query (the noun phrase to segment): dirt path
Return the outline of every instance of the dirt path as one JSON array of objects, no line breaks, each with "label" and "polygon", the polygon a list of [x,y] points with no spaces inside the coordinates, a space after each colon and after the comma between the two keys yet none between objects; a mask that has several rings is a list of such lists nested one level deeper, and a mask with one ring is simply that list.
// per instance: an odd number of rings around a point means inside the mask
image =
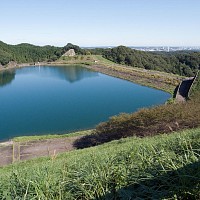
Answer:
[{"label": "dirt path", "polygon": [[20,161],[27,160],[38,157],[47,156],[55,157],[58,153],[61,153],[73,150],[74,149],[73,144],[75,140],[81,137],[82,136],[79,136],[75,137],[70,137],[54,139],[39,140],[34,141],[22,142],[12,142],[12,141],[4,143],[0,143],[0,166],[4,166],[12,163]]}]

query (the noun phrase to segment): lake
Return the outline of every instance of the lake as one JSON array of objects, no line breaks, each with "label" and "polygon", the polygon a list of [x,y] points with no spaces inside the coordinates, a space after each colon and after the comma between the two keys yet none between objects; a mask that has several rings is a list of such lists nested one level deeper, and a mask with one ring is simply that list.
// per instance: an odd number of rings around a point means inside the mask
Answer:
[{"label": "lake", "polygon": [[96,72],[87,69],[79,66],[34,66],[13,70],[0,72],[0,140],[6,140],[16,136],[50,134],[60,134],[78,130],[94,128],[99,123],[107,120],[112,116],[123,112],[130,113],[138,110],[139,108],[162,104],[171,96],[165,92],[136,84]]}]

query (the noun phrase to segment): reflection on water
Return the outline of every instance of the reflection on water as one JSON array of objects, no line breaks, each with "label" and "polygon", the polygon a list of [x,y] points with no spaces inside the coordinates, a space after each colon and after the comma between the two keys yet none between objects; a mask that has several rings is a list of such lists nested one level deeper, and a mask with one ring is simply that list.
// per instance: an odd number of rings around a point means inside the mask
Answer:
[{"label": "reflection on water", "polygon": [[10,84],[15,78],[15,71],[13,70],[6,71],[8,70],[0,72],[0,86],[4,86]]},{"label": "reflection on water", "polygon": [[93,77],[98,76],[98,72],[88,71],[89,70],[82,67],[78,67],[70,66],[67,67],[61,66],[49,70],[49,67],[43,67],[45,75],[47,70],[48,71],[53,74],[51,75],[54,76],[56,75],[59,79],[64,79],[71,83],[78,81],[85,78]]},{"label": "reflection on water", "polygon": [[[82,80],[83,79],[91,77],[95,77],[98,76],[98,72],[91,71],[85,68],[78,66],[40,66],[37,66],[33,67],[29,67],[21,69],[16,73],[19,74],[32,74],[34,73],[43,77],[52,77],[60,79],[65,80],[71,83]],[[34,71],[33,69],[34,67]]]},{"label": "reflection on water", "polygon": [[[0,73],[0,141],[1,140],[8,139],[15,136],[44,134],[51,133],[63,133],[83,129],[93,128],[100,122],[108,120],[109,117],[123,112],[133,112],[143,107],[147,107],[164,103],[170,96],[165,92],[138,85],[83,68],[79,66],[33,66]],[[1,87],[6,85],[6,87]]]}]

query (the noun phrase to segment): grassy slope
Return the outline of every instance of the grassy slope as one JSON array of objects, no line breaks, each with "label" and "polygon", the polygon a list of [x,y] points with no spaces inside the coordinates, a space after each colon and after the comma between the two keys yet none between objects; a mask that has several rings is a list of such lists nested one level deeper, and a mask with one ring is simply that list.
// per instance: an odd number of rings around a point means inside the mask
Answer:
[{"label": "grassy slope", "polygon": [[200,71],[199,69],[196,75],[195,80],[196,81],[194,81],[192,86],[189,92],[189,96],[190,98],[194,98],[194,95],[195,97],[200,90]]},{"label": "grassy slope", "polygon": [[174,133],[170,135],[163,135],[141,139],[139,138],[129,138],[111,142],[100,146],[66,153],[49,158],[42,158],[12,165],[0,169],[0,199],[33,199],[96,199],[100,198],[107,199],[113,199],[119,197],[123,199],[138,198],[146,198],[159,199],[180,197],[178,198],[198,199],[200,196],[200,167],[199,163],[200,159],[200,129],[194,129],[178,133]]},{"label": "grassy slope", "polygon": [[62,134],[58,135],[54,134],[48,135],[40,135],[30,136],[26,136],[16,137],[12,139],[15,142],[26,142],[31,141],[44,140],[48,139],[61,138],[71,137],[87,135],[92,134],[90,133],[94,130],[91,129],[91,130],[80,131],[72,133]]}]

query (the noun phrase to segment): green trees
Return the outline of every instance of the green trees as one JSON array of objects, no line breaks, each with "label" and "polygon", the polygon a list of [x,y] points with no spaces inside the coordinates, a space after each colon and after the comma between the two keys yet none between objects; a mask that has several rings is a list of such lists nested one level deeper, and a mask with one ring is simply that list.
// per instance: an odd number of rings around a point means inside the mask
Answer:
[{"label": "green trees", "polygon": [[6,44],[0,41],[0,63],[1,65],[5,65],[9,63],[10,60],[11,62],[12,58],[12,57],[11,53],[10,53],[8,48]]},{"label": "green trees", "polygon": [[176,73],[180,75],[187,76],[193,76],[195,73],[200,67],[200,52],[186,52],[162,53],[154,52],[156,53],[149,52],[145,52],[134,50],[130,48],[124,46],[120,46],[118,47],[104,50],[104,52],[102,53],[105,58],[117,63],[122,64],[130,65],[130,66],[148,69],[163,71],[171,73]]},{"label": "green trees", "polygon": [[150,70],[155,70],[168,72],[185,76],[193,76],[200,67],[200,52],[187,51],[171,52],[145,52],[136,50],[123,46],[119,46],[111,49],[107,48],[108,49],[101,48],[83,49],[76,45],[69,43],[65,47],[44,46],[42,47],[24,43],[17,45],[9,45],[4,43],[0,41],[0,64],[5,65],[12,61],[20,63],[35,62],[48,61],[54,61],[61,57],[64,53],[70,49],[74,49],[75,53],[79,55],[87,55],[92,54],[99,55],[103,55],[103,57],[114,62],[131,66],[135,67],[144,68]]},{"label": "green trees", "polygon": [[45,46],[42,47],[24,43],[23,44],[15,45],[9,45],[4,43],[0,41],[0,63],[1,65],[5,65],[9,63],[10,61],[14,61],[20,63],[34,62],[49,61],[54,61],[58,59],[63,54],[68,50],[71,48],[74,48],[76,53],[79,54],[83,54],[86,52],[77,46],[72,44],[68,44],[64,47]]},{"label": "green trees", "polygon": [[86,55],[86,51],[85,50],[80,48],[79,46],[71,44],[72,43],[68,43],[67,45],[63,47],[63,51],[65,52],[69,50],[70,49],[74,49],[75,53],[81,55]]},{"label": "green trees", "polygon": [[17,45],[9,45],[4,43],[0,41],[0,63],[1,65],[5,65],[9,63],[10,61],[14,61],[20,63],[34,62],[49,61],[54,61],[61,57],[64,53],[70,49],[74,49],[76,53],[77,54],[82,55],[86,55],[87,51],[83,49],[76,45],[69,43],[66,46],[62,47],[56,47],[48,45],[46,46],[40,47],[42,46],[37,46],[25,43]]}]

